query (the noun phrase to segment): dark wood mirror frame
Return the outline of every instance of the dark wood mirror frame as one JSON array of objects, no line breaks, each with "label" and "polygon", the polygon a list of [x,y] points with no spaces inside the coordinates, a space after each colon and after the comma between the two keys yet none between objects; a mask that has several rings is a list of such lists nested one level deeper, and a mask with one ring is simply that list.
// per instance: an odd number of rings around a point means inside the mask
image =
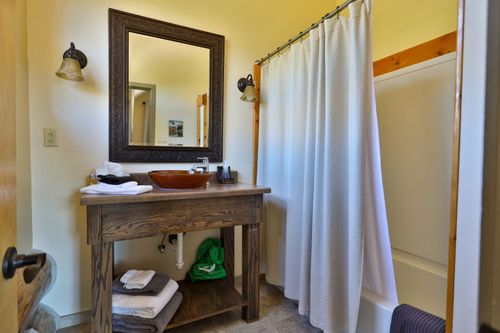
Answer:
[{"label": "dark wood mirror frame", "polygon": [[[208,157],[211,162],[221,162],[223,157],[223,101],[224,79],[224,36],[128,13],[109,8],[109,77],[110,99],[109,134],[109,160],[117,162],[196,162],[198,157]],[[209,122],[208,147],[147,146],[137,146],[129,145],[128,136],[128,50],[129,32],[136,33],[209,49],[210,57],[209,90]]]}]

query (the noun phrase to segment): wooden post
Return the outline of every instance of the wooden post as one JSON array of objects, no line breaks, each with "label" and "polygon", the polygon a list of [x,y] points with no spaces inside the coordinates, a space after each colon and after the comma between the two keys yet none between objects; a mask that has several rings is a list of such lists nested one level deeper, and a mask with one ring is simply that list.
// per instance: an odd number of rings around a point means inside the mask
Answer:
[{"label": "wooden post", "polygon": [[111,302],[112,288],[112,269],[113,247],[113,242],[109,243],[100,243],[91,245],[92,261],[92,265],[91,269],[92,273],[92,308],[93,310],[91,314],[91,333],[112,333],[112,324],[111,311],[112,306]]},{"label": "wooden post", "polygon": [[220,229],[220,235],[222,243],[224,250],[224,268],[226,272],[229,283],[234,287],[234,240],[235,242],[234,235],[234,226],[223,228]]},{"label": "wooden post", "polygon": [[253,139],[254,139],[253,146],[253,184],[256,185],[257,181],[258,152],[259,140],[259,127],[260,105],[260,90],[261,70],[261,66],[257,64],[254,64],[254,72],[253,77],[257,96],[257,100],[254,104],[254,116]]},{"label": "wooden post", "polygon": [[112,288],[113,254],[114,246],[113,242],[104,243],[102,239],[102,206],[87,206],[88,241],[91,245],[91,254],[92,264],[91,268],[92,284],[92,299],[91,330],[92,333],[112,333],[112,320],[111,315],[112,306],[111,302]]},{"label": "wooden post", "polygon": [[243,257],[242,292],[243,296],[248,300],[248,305],[242,308],[242,318],[248,322],[259,320],[259,307],[260,287],[259,282],[260,260],[260,227],[263,217],[263,212],[262,207],[263,199],[263,195],[256,195],[256,209],[255,224],[251,224],[243,225],[242,237],[243,243]]},{"label": "wooden post", "polygon": [[448,262],[447,291],[446,322],[446,333],[452,333],[453,329],[453,307],[454,297],[455,275],[456,245],[457,220],[458,202],[459,168],[460,146],[461,113],[462,103],[462,84],[463,62],[464,23],[464,14],[465,0],[458,0],[458,18],[457,41],[457,54],[456,73],[455,96],[454,126],[453,135],[452,158],[452,181],[450,213],[449,245]]}]

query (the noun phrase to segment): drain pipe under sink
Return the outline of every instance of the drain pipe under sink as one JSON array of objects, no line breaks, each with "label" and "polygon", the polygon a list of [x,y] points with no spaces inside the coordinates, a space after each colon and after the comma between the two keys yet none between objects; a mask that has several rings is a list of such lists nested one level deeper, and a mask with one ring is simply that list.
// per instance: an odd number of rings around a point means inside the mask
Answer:
[{"label": "drain pipe under sink", "polygon": [[178,270],[182,270],[183,266],[184,266],[183,255],[183,233],[178,233],[177,236],[177,255],[176,266]]}]

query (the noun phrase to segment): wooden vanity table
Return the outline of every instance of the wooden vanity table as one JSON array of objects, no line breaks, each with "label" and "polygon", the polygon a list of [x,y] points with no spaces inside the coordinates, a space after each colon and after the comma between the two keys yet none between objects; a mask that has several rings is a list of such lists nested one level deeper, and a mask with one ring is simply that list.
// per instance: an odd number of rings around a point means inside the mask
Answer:
[{"label": "wooden vanity table", "polygon": [[[87,205],[87,242],[91,245],[92,267],[92,300],[91,329],[93,333],[112,332],[111,296],[113,275],[113,243],[117,241],[217,228],[221,228],[221,237],[225,251],[224,265],[228,278],[224,280],[197,282],[179,281],[180,291],[184,297],[181,305],[167,329],[236,309],[242,307],[242,316],[248,323],[259,319],[259,263],[260,226],[263,216],[263,194],[272,191],[268,188],[244,184],[227,185],[211,184],[205,189],[175,190],[160,190],[156,188],[153,192],[137,195],[118,196],[98,195],[81,195],[81,205]],[[234,228],[237,224],[243,226],[242,238],[243,250],[242,295],[234,289]]]}]

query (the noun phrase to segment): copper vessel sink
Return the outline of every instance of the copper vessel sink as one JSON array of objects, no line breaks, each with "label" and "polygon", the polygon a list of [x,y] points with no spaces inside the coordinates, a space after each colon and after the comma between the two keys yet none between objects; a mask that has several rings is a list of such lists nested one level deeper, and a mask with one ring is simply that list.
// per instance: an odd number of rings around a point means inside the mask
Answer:
[{"label": "copper vessel sink", "polygon": [[148,174],[153,181],[161,188],[166,189],[189,189],[205,187],[208,181],[212,178],[213,174],[209,172],[205,173],[197,172],[191,174],[189,171],[177,170],[157,170],[155,171],[148,172]]}]

